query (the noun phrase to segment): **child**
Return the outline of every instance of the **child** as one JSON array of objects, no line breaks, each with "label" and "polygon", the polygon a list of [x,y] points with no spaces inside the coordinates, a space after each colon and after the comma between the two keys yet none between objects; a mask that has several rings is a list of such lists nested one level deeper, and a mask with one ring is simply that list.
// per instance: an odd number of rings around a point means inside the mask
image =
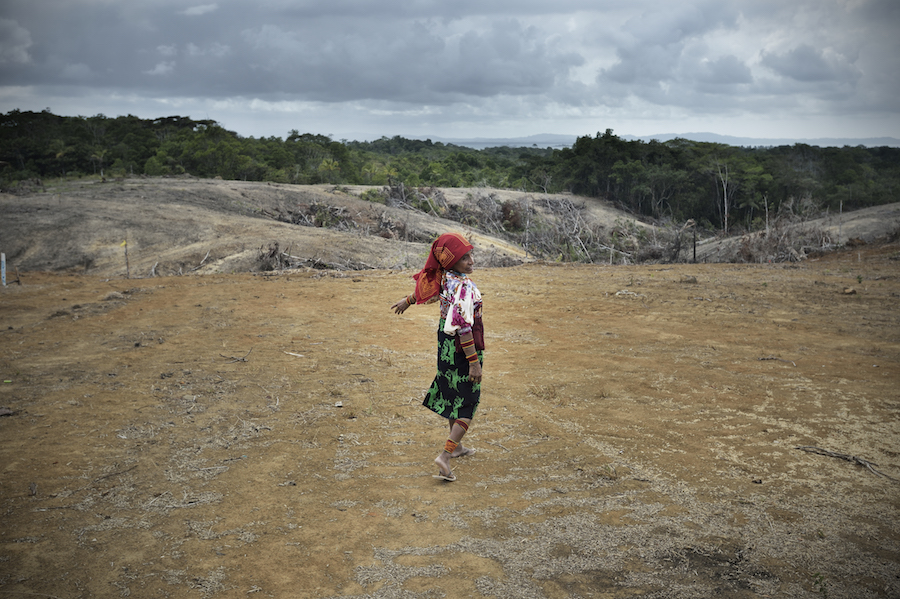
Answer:
[{"label": "child", "polygon": [[462,439],[468,430],[480,400],[484,343],[483,334],[481,294],[469,276],[474,271],[473,247],[465,238],[455,232],[440,236],[433,244],[424,268],[414,276],[416,283],[415,292],[390,307],[399,315],[413,304],[428,303],[440,299],[441,314],[438,330],[438,349],[437,374],[422,404],[449,421],[450,433],[443,450],[434,461],[440,472],[434,477],[451,482],[457,480],[450,467],[448,459],[473,454],[475,450],[461,446]]}]

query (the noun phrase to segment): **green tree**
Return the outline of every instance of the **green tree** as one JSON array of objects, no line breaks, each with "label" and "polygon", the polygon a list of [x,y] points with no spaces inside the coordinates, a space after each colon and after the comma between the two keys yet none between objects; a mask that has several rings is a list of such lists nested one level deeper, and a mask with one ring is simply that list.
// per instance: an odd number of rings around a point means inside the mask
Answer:
[{"label": "green tree", "polygon": [[332,158],[324,158],[319,166],[319,171],[327,182],[334,183],[340,173],[340,164]]},{"label": "green tree", "polygon": [[650,201],[650,212],[655,218],[660,218],[667,212],[672,216],[671,200],[682,188],[688,182],[688,173],[668,164],[658,165],[654,164],[647,166],[643,174],[644,187],[649,195]]},{"label": "green tree", "polygon": [[105,159],[108,153],[107,149],[99,148],[95,148],[92,152],[90,157],[91,163],[95,166],[94,173],[96,174],[97,165],[99,165],[101,178],[104,176],[104,165]]}]

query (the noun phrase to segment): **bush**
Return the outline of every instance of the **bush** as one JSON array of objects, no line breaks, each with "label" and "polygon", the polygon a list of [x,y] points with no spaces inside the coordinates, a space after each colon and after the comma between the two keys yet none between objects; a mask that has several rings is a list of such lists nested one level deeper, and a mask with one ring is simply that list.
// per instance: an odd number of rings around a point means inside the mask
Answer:
[{"label": "bush", "polygon": [[359,195],[360,198],[366,201],[382,204],[386,204],[387,199],[383,191],[383,190],[369,189]]},{"label": "bush", "polygon": [[158,157],[154,156],[147,160],[144,166],[144,173],[148,176],[162,176],[171,174],[171,170],[166,166],[162,162]]}]

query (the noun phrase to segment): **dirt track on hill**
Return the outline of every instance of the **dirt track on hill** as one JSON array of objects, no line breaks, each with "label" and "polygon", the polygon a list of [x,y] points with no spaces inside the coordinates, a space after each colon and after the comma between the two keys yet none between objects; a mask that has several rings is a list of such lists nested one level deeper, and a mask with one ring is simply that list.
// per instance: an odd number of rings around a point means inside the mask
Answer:
[{"label": "dirt track on hill", "polygon": [[[397,318],[387,308],[410,288],[411,270],[178,276],[141,279],[21,272],[21,283],[0,290],[0,405],[12,414],[0,417],[0,506],[0,593],[5,597],[356,597],[361,598],[522,597],[900,597],[900,259],[896,242],[789,265],[568,266],[533,264],[475,271],[484,298],[488,344],[482,405],[466,440],[478,453],[455,461],[456,483],[435,480],[431,462],[447,435],[442,421],[419,405],[434,372],[435,307],[417,307]],[[858,462],[796,449],[811,445],[870,462],[882,477]]]}]

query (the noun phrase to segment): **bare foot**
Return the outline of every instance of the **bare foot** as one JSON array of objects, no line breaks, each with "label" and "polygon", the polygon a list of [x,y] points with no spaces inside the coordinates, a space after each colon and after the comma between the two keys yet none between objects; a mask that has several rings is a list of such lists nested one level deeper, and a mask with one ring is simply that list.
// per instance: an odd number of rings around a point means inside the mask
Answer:
[{"label": "bare foot", "polygon": [[442,452],[433,462],[439,467],[439,475],[433,476],[451,482],[456,480],[456,477],[453,475],[449,465],[449,454],[446,452]]},{"label": "bare foot", "polygon": [[450,455],[450,458],[454,458],[473,455],[475,453],[475,449],[466,447],[464,447],[460,444]]}]

